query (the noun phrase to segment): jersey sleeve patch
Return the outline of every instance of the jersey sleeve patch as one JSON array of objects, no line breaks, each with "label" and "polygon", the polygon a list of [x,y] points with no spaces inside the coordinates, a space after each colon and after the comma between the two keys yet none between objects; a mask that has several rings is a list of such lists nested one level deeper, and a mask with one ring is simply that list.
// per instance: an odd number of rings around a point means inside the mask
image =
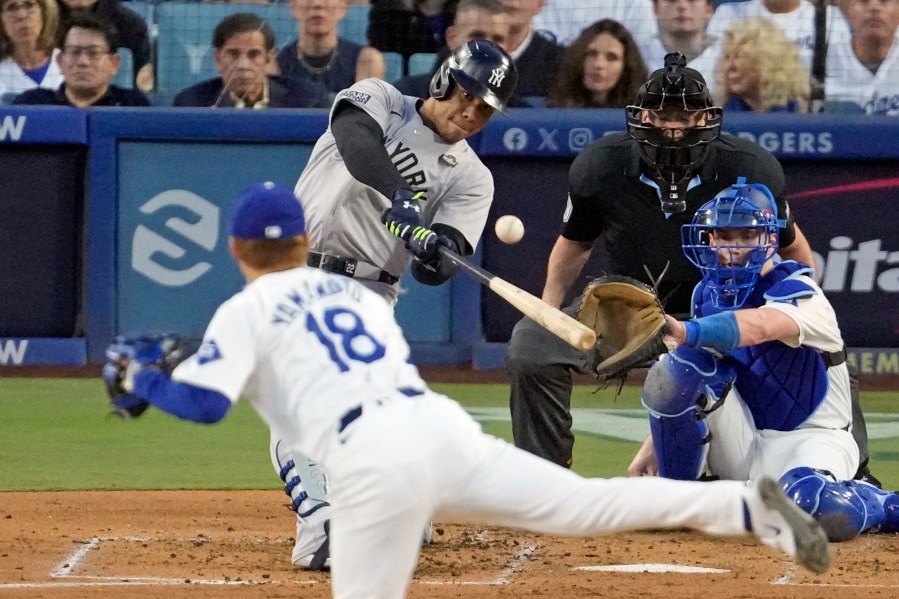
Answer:
[{"label": "jersey sleeve patch", "polygon": [[197,361],[200,366],[220,359],[222,358],[222,354],[218,346],[214,340],[210,340],[203,343],[197,352]]},{"label": "jersey sleeve patch", "polygon": [[366,93],[351,89],[344,89],[340,94],[341,97],[345,97],[357,103],[361,104],[365,104],[371,99],[371,95]]}]

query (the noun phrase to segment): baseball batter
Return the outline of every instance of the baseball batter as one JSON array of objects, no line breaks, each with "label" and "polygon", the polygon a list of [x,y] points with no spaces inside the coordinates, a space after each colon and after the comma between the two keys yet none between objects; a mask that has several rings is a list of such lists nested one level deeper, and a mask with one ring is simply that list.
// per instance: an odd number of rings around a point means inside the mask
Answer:
[{"label": "baseball batter", "polygon": [[[441,259],[438,248],[441,244],[463,255],[473,254],[486,222],[494,190],[492,176],[465,140],[483,129],[496,110],[504,110],[516,87],[517,70],[509,55],[490,41],[472,40],[462,45],[446,58],[431,80],[428,100],[401,95],[392,85],[377,79],[366,79],[339,93],[330,112],[330,127],[318,141],[294,191],[304,202],[312,244],[307,265],[356,280],[394,304],[399,278],[412,258],[411,273],[425,285],[441,285],[456,272],[452,264]],[[273,464],[283,480],[299,518],[292,562],[301,568],[322,569],[328,566],[328,479],[316,463],[291,451],[275,436],[271,444]]]},{"label": "baseball batter", "polygon": [[703,273],[693,296],[693,320],[681,322],[668,315],[670,333],[665,344],[680,348],[664,356],[649,370],[641,398],[650,413],[651,438],[631,466],[632,474],[654,474],[682,480],[696,480],[706,469],[723,479],[745,480],[764,475],[778,478],[794,501],[820,520],[832,541],[848,540],[874,525],[894,532],[899,526],[899,496],[851,479],[858,466],[859,450],[851,433],[852,412],[845,350],[834,311],[806,265],[792,261],[774,262],[779,234],[787,222],[779,217],[773,194],[762,184],[746,184],[742,178],[701,207],[682,233],[684,255]]},{"label": "baseball batter", "polygon": [[429,390],[409,360],[409,350],[388,303],[350,278],[304,267],[308,246],[302,209],[289,188],[263,183],[249,188],[238,198],[231,217],[229,247],[249,284],[217,310],[207,329],[200,350],[168,375],[138,357],[129,361],[112,354],[110,367],[122,374],[122,390],[179,417],[206,422],[218,422],[241,396],[246,396],[275,435],[323,465],[329,473],[331,496],[332,593],[339,599],[394,599],[404,597],[417,561],[422,527],[433,517],[517,527],[550,534],[593,535],[636,529],[689,527],[715,535],[745,535],[752,530],[762,542],[795,556],[798,562],[819,572],[829,567],[828,547],[821,528],[786,498],[771,478],[760,479],[754,486],[735,481],[701,483],[657,478],[588,479],[487,435],[455,401]]},{"label": "baseball batter", "polygon": [[425,227],[462,254],[472,254],[481,235],[493,196],[493,178],[465,140],[483,129],[495,110],[503,110],[516,85],[517,75],[512,59],[496,45],[478,39],[464,44],[444,62],[430,83],[431,98],[424,100],[400,94],[392,85],[377,79],[366,79],[339,93],[331,110],[330,127],[318,141],[294,191],[304,199],[313,243],[310,266],[353,277],[390,301],[396,301],[396,283],[413,255],[412,275],[426,284],[441,284],[454,272],[439,262],[435,238],[427,248],[400,238],[385,226],[385,221]]}]

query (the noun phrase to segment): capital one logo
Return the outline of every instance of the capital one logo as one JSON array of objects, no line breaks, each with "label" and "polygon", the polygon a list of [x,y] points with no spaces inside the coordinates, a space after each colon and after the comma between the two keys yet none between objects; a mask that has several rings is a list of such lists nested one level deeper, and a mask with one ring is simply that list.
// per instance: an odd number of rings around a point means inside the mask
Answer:
[{"label": "capital one logo", "polygon": [[[137,272],[162,285],[170,287],[182,287],[195,281],[212,268],[210,262],[198,261],[183,269],[179,269],[163,265],[156,259],[160,256],[164,256],[174,261],[184,258],[187,254],[187,250],[171,239],[140,224],[135,231],[132,243],[132,268]],[[173,216],[165,221],[163,226],[208,251],[212,251],[217,243],[219,232],[219,208],[196,194],[185,190],[168,190],[153,197],[138,209],[142,214],[150,215],[167,208],[174,207],[190,211],[198,216],[196,222],[188,222],[179,217]]]}]

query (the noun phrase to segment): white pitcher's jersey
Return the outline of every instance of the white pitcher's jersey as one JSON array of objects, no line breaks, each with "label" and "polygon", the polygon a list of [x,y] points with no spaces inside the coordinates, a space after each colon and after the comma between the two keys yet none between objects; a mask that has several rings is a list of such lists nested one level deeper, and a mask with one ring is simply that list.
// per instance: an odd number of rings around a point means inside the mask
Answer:
[{"label": "white pitcher's jersey", "polygon": [[827,74],[825,85],[825,100],[830,101],[849,101],[859,105],[866,114],[874,114],[899,116],[899,30],[897,30],[892,46],[887,56],[874,74],[860,62],[852,49],[850,40],[828,46],[827,64]]},{"label": "white pitcher's jersey", "polygon": [[[612,19],[624,25],[635,39],[655,35],[658,31],[651,0],[546,0],[544,9],[532,19],[532,29],[545,32],[558,43],[565,46],[571,45],[585,28],[597,21],[604,19]],[[658,68],[662,68],[663,64],[647,65],[650,72]]]},{"label": "white pitcher's jersey", "polygon": [[[492,176],[465,140],[450,145],[424,124],[417,110],[420,99],[402,95],[392,85],[374,78],[361,81],[337,94],[331,114],[340,102],[349,102],[365,111],[380,125],[384,133],[384,145],[400,173],[415,191],[425,191],[427,200],[422,202],[422,222],[429,227],[436,223],[448,224],[461,232],[472,247],[476,248],[487,218],[494,191]],[[390,205],[389,199],[374,189],[354,179],[345,166],[329,128],[316,143],[308,164],[298,180],[295,191],[305,210],[307,228],[314,251],[368,262],[399,278],[411,258],[402,241],[390,233],[380,221],[380,213]]]},{"label": "white pitcher's jersey", "polygon": [[327,435],[335,433],[341,418],[364,399],[382,396],[396,398],[398,388],[425,390],[425,384],[409,361],[409,348],[393,316],[393,308],[380,297],[349,278],[305,267],[262,275],[222,305],[213,316],[198,352],[175,369],[172,379],[220,392],[234,402],[246,395],[277,438],[288,439],[301,452],[319,461]]},{"label": "white pitcher's jersey", "polygon": [[[843,349],[844,344],[833,307],[815,282],[809,276],[801,275],[796,278],[816,291],[815,295],[795,299],[793,302],[785,301],[769,301],[758,309],[775,309],[789,316],[799,327],[798,337],[782,341],[787,345],[793,347],[806,346],[825,352],[838,352]],[[815,412],[800,428],[816,427],[838,429],[852,421],[848,368],[844,363],[827,369],[828,389],[826,398]]]},{"label": "white pitcher's jersey", "polygon": [[[745,2],[735,2],[722,4],[717,7],[707,27],[707,32],[722,38],[724,33],[739,20],[750,18],[763,18],[771,20],[780,27],[788,39],[792,40],[797,44],[801,62],[807,69],[811,69],[814,52],[815,30],[815,6],[807,0],[802,0],[798,8],[786,13],[772,13],[765,6],[762,0],[750,0]],[[826,37],[829,44],[848,38],[850,34],[848,25],[841,11],[835,7],[828,5],[826,14],[827,32]]]}]

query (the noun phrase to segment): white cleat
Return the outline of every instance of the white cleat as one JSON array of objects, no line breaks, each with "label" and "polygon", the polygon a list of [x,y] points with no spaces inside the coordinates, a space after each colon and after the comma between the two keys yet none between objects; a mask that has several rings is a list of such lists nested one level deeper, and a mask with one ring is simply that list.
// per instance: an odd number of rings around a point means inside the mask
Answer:
[{"label": "white cleat", "polygon": [[323,571],[330,570],[329,538],[330,530],[330,520],[325,520],[323,525],[324,539],[313,553],[297,557],[298,547],[294,546],[294,552],[292,556],[292,562],[296,567],[313,571]]},{"label": "white cleat", "polygon": [[751,530],[763,544],[779,549],[791,556],[800,565],[816,573],[824,573],[830,567],[830,557],[827,535],[819,524],[785,495],[779,483],[770,477],[762,477],[753,483],[750,495],[746,502],[751,522]]}]

